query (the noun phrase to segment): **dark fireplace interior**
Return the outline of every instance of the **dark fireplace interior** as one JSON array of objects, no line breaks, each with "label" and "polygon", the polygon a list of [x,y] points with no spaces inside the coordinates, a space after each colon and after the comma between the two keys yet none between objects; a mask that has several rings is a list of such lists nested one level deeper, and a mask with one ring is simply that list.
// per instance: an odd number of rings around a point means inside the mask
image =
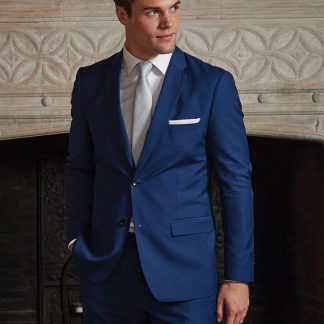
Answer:
[{"label": "dark fireplace interior", "polygon": [[[255,208],[256,282],[251,285],[251,307],[245,323],[255,324],[280,323],[324,323],[324,216],[323,210],[324,190],[324,162],[323,145],[314,142],[263,138],[249,137],[251,158],[254,169],[253,180],[255,199]],[[74,274],[73,262],[66,252],[64,242],[63,175],[68,139],[67,134],[0,142],[1,157],[0,162],[0,324],[7,323],[56,323],[81,323],[80,304],[77,281]],[[219,235],[218,248],[221,254],[223,236]],[[217,194],[213,202],[217,205]],[[217,212],[219,206],[214,206]]]}]

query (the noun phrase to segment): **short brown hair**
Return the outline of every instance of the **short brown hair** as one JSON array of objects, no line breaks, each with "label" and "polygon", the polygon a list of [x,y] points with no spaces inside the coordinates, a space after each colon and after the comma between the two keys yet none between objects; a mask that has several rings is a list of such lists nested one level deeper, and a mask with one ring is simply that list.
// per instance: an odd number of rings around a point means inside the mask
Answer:
[{"label": "short brown hair", "polygon": [[130,15],[131,17],[132,9],[131,11],[131,6],[132,2],[136,1],[134,0],[114,0],[115,4],[116,5],[124,8],[126,11],[129,17]]}]

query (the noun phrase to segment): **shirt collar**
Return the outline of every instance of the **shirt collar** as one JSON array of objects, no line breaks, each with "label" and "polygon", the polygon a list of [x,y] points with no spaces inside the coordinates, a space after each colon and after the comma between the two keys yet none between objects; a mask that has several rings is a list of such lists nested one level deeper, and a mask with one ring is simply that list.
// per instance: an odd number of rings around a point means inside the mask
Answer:
[{"label": "shirt collar", "polygon": [[[153,65],[155,67],[164,75],[165,75],[169,64],[171,59],[172,53],[168,53],[170,54],[159,54],[157,55],[153,58],[149,60]],[[136,57],[128,51],[125,45],[124,44],[123,51],[123,59],[125,67],[128,77],[134,68],[141,60]]]}]

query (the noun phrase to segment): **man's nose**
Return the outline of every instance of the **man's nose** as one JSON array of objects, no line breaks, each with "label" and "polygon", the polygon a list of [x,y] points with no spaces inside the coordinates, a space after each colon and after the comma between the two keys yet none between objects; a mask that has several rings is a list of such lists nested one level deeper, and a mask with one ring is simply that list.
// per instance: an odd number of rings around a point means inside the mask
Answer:
[{"label": "man's nose", "polygon": [[172,14],[171,14],[168,12],[165,13],[164,12],[161,18],[160,25],[160,27],[164,29],[168,29],[168,28],[172,27],[173,23],[173,21]]}]

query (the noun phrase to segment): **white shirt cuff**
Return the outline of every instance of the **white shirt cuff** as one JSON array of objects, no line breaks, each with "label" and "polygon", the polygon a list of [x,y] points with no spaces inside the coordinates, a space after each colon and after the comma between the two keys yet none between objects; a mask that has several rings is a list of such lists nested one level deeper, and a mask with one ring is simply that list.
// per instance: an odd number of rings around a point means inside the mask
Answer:
[{"label": "white shirt cuff", "polygon": [[74,239],[70,241],[68,245],[68,250],[71,251],[72,251],[70,248],[72,245],[77,239]]}]

